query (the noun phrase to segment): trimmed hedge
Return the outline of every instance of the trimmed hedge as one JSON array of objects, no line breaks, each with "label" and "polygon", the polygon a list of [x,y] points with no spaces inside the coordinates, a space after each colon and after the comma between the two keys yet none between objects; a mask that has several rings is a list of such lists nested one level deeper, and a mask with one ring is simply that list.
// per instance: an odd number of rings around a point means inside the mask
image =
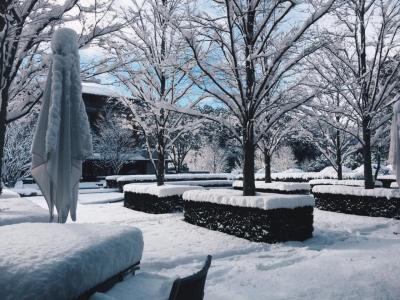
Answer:
[{"label": "trimmed hedge", "polygon": [[[310,190],[286,190],[274,189],[270,189],[256,188],[256,191],[265,193],[269,193],[286,194],[302,194],[300,195],[306,194],[310,194]],[[243,188],[241,187],[233,187],[233,189],[238,190],[243,190]]]},{"label": "trimmed hedge", "polygon": [[116,179],[106,179],[106,187],[109,188],[118,188],[118,183]]},{"label": "trimmed hedge", "polygon": [[375,197],[371,196],[364,196],[348,195],[325,193],[314,193],[316,204],[315,206],[320,209],[329,211],[373,217],[383,217],[400,219],[400,198]]},{"label": "trimmed hedge", "polygon": [[130,192],[124,192],[124,206],[133,210],[140,211],[148,213],[157,214],[180,212],[183,210],[183,203],[182,196],[178,195],[163,197],[159,197],[155,195],[147,194],[141,194]]},{"label": "trimmed hedge", "polygon": [[190,201],[184,200],[184,218],[186,222],[213,230],[219,231],[252,241],[272,243],[286,241],[302,241],[312,237],[313,227],[313,207],[309,206],[292,209],[280,209],[266,210],[255,208],[242,207],[204,202]]}]

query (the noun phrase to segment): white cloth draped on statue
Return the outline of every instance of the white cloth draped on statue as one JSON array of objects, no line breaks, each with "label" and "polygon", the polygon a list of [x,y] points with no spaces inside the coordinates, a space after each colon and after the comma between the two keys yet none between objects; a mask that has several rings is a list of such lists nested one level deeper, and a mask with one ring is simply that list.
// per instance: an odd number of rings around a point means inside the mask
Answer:
[{"label": "white cloth draped on statue", "polygon": [[389,159],[392,165],[394,171],[396,175],[396,180],[399,186],[400,186],[400,134],[400,101],[399,101],[394,104],[393,109],[393,115],[391,129],[391,137],[390,144]]},{"label": "white cloth draped on statue", "polygon": [[32,149],[32,175],[40,187],[49,207],[50,215],[50,221],[53,221],[55,205],[58,215],[58,222],[66,222],[69,212],[73,221],[76,221],[76,211],[79,183],[82,171],[82,162],[92,154],[92,142],[89,123],[84,104],[82,99],[79,58],[77,43],[77,35],[73,30],[64,28],[56,31],[52,39],[51,46],[53,53],[52,61],[48,76],[40,113],[34,137]]}]

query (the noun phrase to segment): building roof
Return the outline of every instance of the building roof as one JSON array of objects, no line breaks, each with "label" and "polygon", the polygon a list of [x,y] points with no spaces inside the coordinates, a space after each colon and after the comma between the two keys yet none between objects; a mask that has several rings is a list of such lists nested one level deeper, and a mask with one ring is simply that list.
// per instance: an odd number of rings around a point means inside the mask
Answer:
[{"label": "building roof", "polygon": [[106,85],[93,82],[82,82],[82,93],[85,94],[90,94],[109,97],[114,97],[114,98],[123,96],[121,92],[115,87],[111,85]]}]

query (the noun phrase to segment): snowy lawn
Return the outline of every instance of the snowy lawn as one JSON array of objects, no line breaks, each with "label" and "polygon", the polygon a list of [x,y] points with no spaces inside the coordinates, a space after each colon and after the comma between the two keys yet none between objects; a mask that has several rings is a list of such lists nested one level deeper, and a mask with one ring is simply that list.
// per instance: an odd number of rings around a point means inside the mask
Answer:
[{"label": "snowy lawn", "polygon": [[[78,223],[128,224],[139,228],[143,231],[144,241],[144,251],[141,266],[141,270],[169,276],[185,276],[199,269],[208,253],[213,255],[213,262],[207,279],[205,299],[217,300],[222,299],[234,300],[245,299],[400,299],[400,286],[398,282],[400,275],[400,222],[392,219],[364,217],[314,210],[314,237],[304,242],[292,242],[273,244],[256,243],[185,223],[182,214],[174,214],[152,215],[124,208],[121,203],[106,203],[108,204],[78,205],[77,214]],[[43,197],[31,197],[30,200],[46,208]],[[92,194],[94,198],[100,195]]]}]

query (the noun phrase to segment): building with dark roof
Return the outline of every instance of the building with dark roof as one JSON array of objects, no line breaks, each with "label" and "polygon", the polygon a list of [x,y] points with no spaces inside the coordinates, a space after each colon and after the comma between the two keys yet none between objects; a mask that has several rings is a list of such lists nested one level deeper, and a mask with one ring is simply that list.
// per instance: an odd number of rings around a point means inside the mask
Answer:
[{"label": "building with dark roof", "polygon": [[[96,129],[96,123],[103,118],[108,100],[113,98],[115,99],[123,96],[116,90],[109,86],[91,82],[82,82],[82,95],[89,121],[92,129]],[[142,149],[133,149],[130,152],[125,154],[126,158],[126,163],[121,170],[119,174],[154,174],[155,172],[147,151]],[[103,166],[98,162],[102,159],[99,153],[94,153],[92,157],[83,163],[83,167],[82,176],[84,181],[92,181],[105,176],[114,175],[111,168]],[[152,157],[157,157],[156,154]]]}]

